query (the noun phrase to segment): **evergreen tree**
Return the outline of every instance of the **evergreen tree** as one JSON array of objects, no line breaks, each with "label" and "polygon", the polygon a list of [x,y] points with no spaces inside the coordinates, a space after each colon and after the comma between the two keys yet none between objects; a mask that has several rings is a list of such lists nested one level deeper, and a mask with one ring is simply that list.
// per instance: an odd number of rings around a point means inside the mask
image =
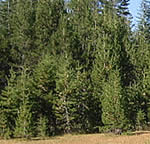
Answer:
[{"label": "evergreen tree", "polygon": [[77,132],[84,133],[98,132],[98,129],[101,125],[102,127],[101,113],[102,115],[101,108],[101,104],[99,100],[99,98],[95,93],[93,84],[90,77],[89,79],[89,74],[85,71],[82,72],[81,69],[83,68],[77,68],[76,75],[74,82],[74,90],[73,95],[75,99],[74,108],[75,106],[76,110],[74,113],[74,117],[75,117],[73,121],[74,128]]},{"label": "evergreen tree", "polygon": [[[126,120],[126,100],[126,96],[123,89],[124,87],[129,85],[132,81],[134,79],[129,77],[132,76],[132,69],[128,70],[128,66],[132,66],[130,62],[129,55],[130,46],[128,36],[129,32],[128,30],[128,26],[125,22],[124,18],[122,18],[116,13],[116,9],[111,5],[108,3],[104,8],[102,12],[103,12],[102,19],[102,29],[100,29],[100,31],[101,37],[97,39],[96,51],[94,64],[93,75],[92,77],[94,81],[95,87],[95,92],[97,96],[99,96],[100,101],[102,104],[102,117],[104,124],[108,125],[110,127],[114,127],[118,126],[123,127],[128,124],[128,117]],[[111,117],[115,119],[119,118],[121,118],[111,123]],[[111,97],[113,91],[115,95]],[[113,84],[113,82],[115,82],[118,84]],[[108,105],[111,106],[107,109]],[[113,103],[113,98],[114,96],[114,101]],[[107,87],[108,85],[108,89],[107,91]],[[111,99],[109,102],[109,98]],[[117,102],[115,102],[116,99]],[[116,105],[113,104],[116,103]],[[118,109],[118,111],[115,110]],[[117,107],[119,108],[114,108]]]},{"label": "evergreen tree", "polygon": [[[22,69],[21,71],[16,73],[15,71],[11,70],[11,75],[9,80],[8,81],[8,86],[5,87],[5,90],[3,90],[0,101],[1,102],[2,114],[3,118],[1,119],[5,119],[7,125],[6,129],[9,130],[10,136],[12,136],[14,135],[14,131],[16,127],[16,123],[19,130],[19,122],[20,124],[20,128],[22,123],[20,122],[19,121],[17,125],[16,117],[19,116],[21,116],[22,117],[17,119],[20,120],[26,120],[27,117],[28,120],[28,116],[27,115],[30,115],[31,111],[25,111],[24,110],[26,107],[26,105],[24,105],[29,103],[25,103],[25,97],[30,100],[31,100],[30,89],[30,83],[31,83],[27,69],[22,67]],[[24,136],[22,135],[17,135],[17,134],[14,136]],[[6,131],[6,134],[9,132],[4,129],[2,129]],[[31,101],[29,101],[30,103],[28,104],[31,104]],[[23,104],[23,107],[20,106]],[[27,116],[26,118],[25,115]],[[4,135],[5,137],[5,132]],[[24,113],[24,117],[23,116]],[[18,75],[20,76],[17,76]]]},{"label": "evergreen tree", "polygon": [[119,78],[119,71],[117,70],[115,71],[111,71],[110,75],[109,75],[108,79],[104,84],[103,88],[102,105],[102,119],[104,124],[110,128],[115,128],[119,127],[120,128],[124,128],[125,124],[126,124],[126,120],[123,107],[122,104],[122,99],[123,95],[120,93],[122,93],[121,86]]},{"label": "evergreen tree", "polygon": [[64,133],[76,132],[81,133],[88,133],[101,131],[103,127],[115,129],[118,128],[129,129],[143,126],[150,118],[150,103],[149,99],[150,93],[150,58],[149,23],[149,12],[150,3],[146,0],[142,0],[141,8],[142,8],[137,31],[132,33],[130,26],[129,12],[128,8],[129,0],[56,0],[6,0],[0,2],[0,118],[0,136],[7,138],[14,137],[23,137],[28,138],[32,136],[38,136],[42,137]]},{"label": "evergreen tree", "polygon": [[119,15],[123,16],[127,16],[130,15],[129,8],[128,10],[129,2],[131,0],[119,0],[118,4],[117,2],[117,7]]},{"label": "evergreen tree", "polygon": [[[56,76],[57,64],[57,60],[54,56],[50,56],[48,53],[47,55],[41,56],[41,59],[35,68],[32,76],[33,80],[31,83],[32,88],[31,93],[31,95],[33,95],[34,102],[32,107],[33,107],[34,114],[33,117],[34,121],[39,124],[38,121],[37,120],[47,119],[46,125],[47,129],[45,134],[50,135],[54,135],[56,130],[55,116],[53,110],[52,112],[53,100],[53,96],[56,92],[55,93],[56,83]],[[38,129],[38,135],[44,135],[40,133],[44,130],[40,131]],[[37,127],[42,127],[40,125],[38,126],[36,123]],[[42,117],[39,117],[40,116]]]},{"label": "evergreen tree", "polygon": [[11,129],[10,131],[10,126],[8,122],[8,113],[7,113],[3,111],[1,111],[1,116],[0,114],[1,118],[0,125],[0,130],[1,136],[0,134],[1,137],[6,139],[11,138],[12,134]]},{"label": "evergreen tree", "polygon": [[17,89],[14,89],[14,85],[15,86],[17,82],[16,81],[16,74],[12,69],[10,73],[11,75],[9,81],[8,79],[8,84],[6,88],[5,86],[5,90],[3,90],[1,95],[0,98],[0,107],[1,111],[0,116],[1,116],[0,125],[0,130],[2,135],[0,135],[7,138],[12,137],[12,134],[15,127],[15,120],[17,108],[16,109],[16,104],[18,104],[17,100],[16,96],[17,98]]},{"label": "evergreen tree", "polygon": [[137,115],[140,110],[144,113],[145,117],[145,121],[148,121],[149,109],[149,76],[150,76],[149,72],[150,66],[149,57],[150,53],[149,48],[150,45],[149,40],[149,9],[150,5],[149,1],[143,0],[141,4],[141,14],[139,14],[138,28],[136,32],[135,38],[134,51],[134,55],[133,55],[135,60],[133,62],[136,67],[136,76],[137,78],[136,83],[138,90],[139,94],[137,101]]},{"label": "evergreen tree", "polygon": [[[74,73],[70,66],[70,60],[67,56],[63,57],[60,58],[61,64],[58,68],[58,70],[56,74],[56,93],[54,101],[54,105],[53,110],[55,111],[56,119],[56,123],[60,132],[62,132],[69,133],[71,130],[71,120],[73,119],[72,114],[74,112],[74,108],[72,106],[73,103],[73,98],[71,94],[72,94],[72,85],[74,78]],[[72,109],[70,108],[72,107]]]},{"label": "evergreen tree", "polygon": [[11,34],[10,25],[10,18],[11,8],[10,1],[6,0],[7,1],[0,1],[0,94],[2,90],[3,90],[7,83],[7,78],[5,77],[7,77],[9,73],[10,65],[12,62],[12,57],[10,53],[11,53],[10,38],[10,32]]},{"label": "evergreen tree", "polygon": [[141,5],[141,9],[140,7],[141,12],[141,14],[140,12],[138,19],[139,17],[138,24],[138,31],[143,32],[145,36],[145,37],[149,42],[150,34],[150,30],[149,32],[150,26],[150,2],[147,0],[142,0]]},{"label": "evergreen tree", "polygon": [[[95,98],[92,94],[92,86],[90,83],[90,79],[88,79],[88,75],[86,71],[82,72],[82,67],[79,66],[74,69],[71,64],[71,58],[63,57],[62,57],[60,61],[61,61],[61,65],[58,67],[56,83],[56,94],[55,96],[53,109],[55,113],[56,117],[56,124],[58,128],[59,132],[67,133],[70,132],[78,132],[83,133],[95,132],[97,127],[101,125],[101,119],[99,109],[99,102],[96,97]],[[94,116],[97,115],[96,117]]]},{"label": "evergreen tree", "polygon": [[11,46],[12,44],[11,54],[13,57],[14,64],[22,66],[25,65],[27,65],[31,67],[37,62],[37,54],[36,54],[38,51],[36,46],[35,48],[35,2],[30,0],[25,0],[27,1],[21,0],[17,1],[13,1],[13,5],[11,17],[11,21],[10,26],[12,31],[11,36]]},{"label": "evergreen tree", "polygon": [[88,70],[89,69],[92,67],[93,53],[95,50],[95,40],[97,37],[96,26],[98,25],[96,22],[97,19],[98,21],[98,12],[97,1],[93,0],[79,1],[71,0],[68,5],[69,9],[71,12],[68,13],[68,28],[70,39],[70,53],[71,53],[73,58],[75,61],[76,65],[78,65],[78,63],[83,66],[85,66],[83,68]]},{"label": "evergreen tree", "polygon": [[103,14],[104,16],[104,11],[109,11],[109,12],[117,15],[121,18],[119,19],[124,19],[124,21],[128,24],[130,24],[130,20],[128,19],[131,19],[131,14],[130,14],[128,6],[129,6],[129,1],[131,0],[110,0],[104,1],[106,0],[100,0],[101,5]]},{"label": "evergreen tree", "polygon": [[[147,118],[149,98],[149,75],[150,77],[149,70],[150,66],[149,57],[150,52],[149,51],[149,46],[148,41],[147,41],[143,32],[140,32],[137,36],[136,34],[137,40],[136,38],[136,43],[134,47],[134,52],[132,62],[135,66],[136,69],[135,73],[136,79],[135,84],[137,89],[136,104],[137,114],[139,110],[142,110],[145,114]],[[146,118],[145,120],[147,120]]]},{"label": "evergreen tree", "polygon": [[40,116],[39,119],[37,126],[38,136],[43,137],[43,138],[47,136],[47,131],[48,127],[47,126],[48,120],[46,116]]},{"label": "evergreen tree", "polygon": [[145,113],[140,110],[139,110],[137,114],[137,117],[136,122],[137,128],[138,130],[142,130],[145,123]]},{"label": "evergreen tree", "polygon": [[60,24],[60,19],[62,16],[64,12],[64,2],[63,0],[59,0],[51,1],[53,0],[48,0],[42,1],[44,0],[39,0],[37,5],[36,12],[36,37],[37,37],[36,41],[36,45],[38,46],[40,51],[39,52],[43,51],[46,52],[51,52],[52,54],[56,54],[56,52],[55,47],[59,44],[59,40],[57,43],[56,39],[60,38],[58,37],[57,36],[55,40],[55,32],[57,32]]},{"label": "evergreen tree", "polygon": [[26,97],[23,98],[23,101],[18,110],[16,122],[15,132],[14,133],[15,137],[28,138],[30,138],[31,137],[33,132],[32,128],[33,128],[32,122],[32,118],[31,105],[28,99],[29,99],[27,94]]}]

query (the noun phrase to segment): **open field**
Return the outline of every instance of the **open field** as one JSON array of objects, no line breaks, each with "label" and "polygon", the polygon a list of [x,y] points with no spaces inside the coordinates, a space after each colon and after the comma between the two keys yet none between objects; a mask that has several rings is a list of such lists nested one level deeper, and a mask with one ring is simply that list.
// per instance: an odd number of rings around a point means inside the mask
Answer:
[{"label": "open field", "polygon": [[142,133],[137,133],[133,135],[129,136],[125,135],[119,136],[107,134],[98,134],[80,135],[67,135],[58,137],[54,137],[44,140],[34,140],[30,141],[18,140],[0,140],[0,144],[150,144],[150,132],[140,132]]}]

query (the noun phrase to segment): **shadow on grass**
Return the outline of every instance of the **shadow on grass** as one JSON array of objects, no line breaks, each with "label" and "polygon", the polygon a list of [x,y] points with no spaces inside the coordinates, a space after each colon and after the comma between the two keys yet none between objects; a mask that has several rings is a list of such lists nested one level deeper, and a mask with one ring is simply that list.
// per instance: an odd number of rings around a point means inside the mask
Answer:
[{"label": "shadow on grass", "polygon": [[[60,136],[56,136],[42,137],[35,137],[21,138],[18,137],[17,139],[16,137],[7,139],[1,138],[0,139],[1,140],[12,140],[21,142],[22,141],[28,142],[29,141],[38,141],[47,140],[60,139],[61,136],[59,135]],[[1,144],[1,143],[0,142],[0,144]]]},{"label": "shadow on grass", "polygon": [[130,136],[137,135],[150,134],[150,131],[137,131],[133,132],[128,132],[124,134],[126,135],[130,135],[128,136],[132,135]]},{"label": "shadow on grass", "polygon": [[60,139],[61,136],[51,136],[49,137],[33,137],[29,139],[23,139],[26,141],[34,141],[47,140]]}]

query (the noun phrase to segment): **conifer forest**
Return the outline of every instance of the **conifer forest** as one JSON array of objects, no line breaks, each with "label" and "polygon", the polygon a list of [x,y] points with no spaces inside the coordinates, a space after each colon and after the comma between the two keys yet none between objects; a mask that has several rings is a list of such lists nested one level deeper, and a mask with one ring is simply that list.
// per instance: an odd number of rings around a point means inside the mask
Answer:
[{"label": "conifer forest", "polygon": [[132,17],[128,8],[130,0],[0,0],[0,137],[5,138],[17,138],[53,136],[66,133],[99,133],[111,130],[119,127],[125,131],[143,129],[150,121],[150,0],[142,0],[136,28],[133,26]]}]

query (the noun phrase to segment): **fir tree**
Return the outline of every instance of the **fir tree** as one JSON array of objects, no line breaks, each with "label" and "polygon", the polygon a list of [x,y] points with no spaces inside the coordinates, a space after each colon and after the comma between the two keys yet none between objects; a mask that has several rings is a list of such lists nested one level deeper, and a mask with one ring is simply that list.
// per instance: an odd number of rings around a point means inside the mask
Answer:
[{"label": "fir tree", "polygon": [[17,89],[14,89],[14,85],[15,86],[17,82],[16,81],[16,74],[12,69],[10,73],[11,75],[9,81],[8,79],[8,84],[2,92],[1,96],[0,97],[0,104],[1,114],[0,112],[1,118],[0,125],[0,129],[2,136],[7,138],[12,137],[12,134],[15,127],[15,120],[17,108],[16,105],[18,104],[17,99]]},{"label": "fir tree", "polygon": [[[56,45],[53,43],[56,43],[54,40],[55,36],[55,32],[57,32],[60,24],[60,19],[62,16],[64,12],[64,1],[62,0],[57,0],[53,1],[49,0],[42,1],[44,0],[39,0],[37,5],[36,12],[36,35],[37,39],[36,40],[36,44],[39,48],[40,51],[39,52],[43,51],[46,52],[50,52],[53,54],[57,53],[56,52],[55,48],[58,44],[58,42]],[[60,37],[56,37],[57,40]]]},{"label": "fir tree", "polygon": [[98,21],[98,9],[95,1],[91,0],[81,1],[77,1],[73,0],[69,2],[68,6],[71,13],[68,13],[68,28],[70,39],[70,53],[71,53],[75,63],[78,65],[78,63],[83,66],[84,66],[84,69],[89,69],[92,67],[93,53],[95,51],[94,46],[95,48],[95,40],[97,37],[96,26],[98,25],[96,22],[97,19]]},{"label": "fir tree", "polygon": [[43,138],[47,136],[47,132],[48,128],[47,126],[48,120],[46,116],[42,116],[42,114],[39,118],[39,120],[37,126],[38,136],[42,137]]},{"label": "fir tree", "polygon": [[[3,90],[1,97],[1,101],[0,99],[2,111],[2,117],[3,115],[5,120],[6,118],[7,127],[5,128],[9,129],[10,136],[13,136],[16,125],[16,118],[18,115],[18,111],[23,110],[26,106],[25,104],[27,103],[24,103],[25,97],[30,100],[31,100],[30,91],[30,80],[29,75],[27,71],[27,69],[22,67],[22,69],[21,71],[16,73],[15,71],[11,70],[11,75],[9,80],[8,81],[8,86],[6,86],[5,90]],[[32,111],[27,111],[25,112],[29,112],[28,115],[30,115],[30,113]],[[24,104],[22,108],[21,106],[22,102]],[[21,119],[24,119],[25,121],[25,117]],[[19,135],[14,135],[17,136]],[[25,114],[27,115],[27,113]],[[20,76],[17,76],[18,75]]]},{"label": "fir tree", "polygon": [[[52,111],[53,101],[53,96],[56,92],[55,93],[56,83],[56,76],[57,64],[57,60],[54,56],[50,56],[49,54],[45,55],[40,57],[42,57],[41,59],[35,68],[32,76],[33,80],[31,83],[31,96],[32,94],[34,98],[33,109],[34,113],[33,118],[36,123],[38,123],[39,117],[39,116],[43,116],[48,120],[46,124],[47,128],[46,134],[49,135],[54,135],[56,127],[55,118],[54,112]],[[39,135],[41,133],[40,131]]]},{"label": "fir tree", "polygon": [[[71,115],[74,110],[74,108],[72,106],[73,103],[73,99],[71,93],[72,95],[72,85],[74,78],[74,73],[70,66],[70,61],[66,54],[66,56],[64,57],[62,57],[60,58],[61,64],[58,68],[58,70],[56,74],[56,93],[54,101],[54,105],[53,110],[55,111],[56,119],[56,123],[60,132],[68,133],[71,132],[71,127],[72,127],[71,123],[72,117],[73,119],[72,115]],[[72,107],[72,109],[70,108]]]},{"label": "fir tree", "polygon": [[101,102],[99,101],[99,97],[93,92],[96,92],[92,89],[96,88],[91,84],[95,84],[93,83],[92,83],[91,79],[86,71],[81,72],[81,66],[80,68],[78,67],[76,71],[76,75],[73,86],[74,86],[74,92],[72,96],[76,99],[75,100],[74,106],[76,109],[74,113],[74,118],[73,123],[74,127],[72,128],[76,129],[77,132],[83,133],[98,132],[98,127],[102,126],[101,114]]},{"label": "fir tree", "polygon": [[35,62],[37,62],[37,51],[38,53],[37,47],[35,51],[35,42],[34,44],[35,38],[35,9],[33,1],[29,0],[25,1],[24,0],[20,0],[18,1],[13,1],[13,5],[11,17],[11,21],[10,26],[12,31],[11,36],[11,43],[12,47],[11,54],[13,56],[13,60],[16,65],[21,65],[19,66],[27,65],[31,67],[32,67]]},{"label": "fir tree", "polygon": [[150,30],[150,2],[146,0],[143,0],[141,3],[141,13],[138,15],[141,17],[139,17],[137,33],[137,44],[138,46],[137,55],[139,58],[137,63],[138,67],[138,69],[140,76],[141,84],[140,82],[141,90],[141,97],[142,109],[146,114],[146,116],[149,112],[148,113],[149,105],[149,76],[150,76],[149,72],[150,66],[149,58],[150,50],[149,52],[150,40],[149,42],[150,33],[149,28]]},{"label": "fir tree", "polygon": [[2,90],[3,90],[7,83],[7,77],[9,74],[10,65],[13,61],[12,62],[12,57],[10,53],[11,53],[10,36],[11,31],[10,28],[10,22],[11,8],[10,1],[6,0],[7,1],[0,1],[0,46],[1,44],[0,49],[0,94]]},{"label": "fir tree", "polygon": [[118,4],[117,2],[117,7],[119,15],[128,17],[130,14],[128,7],[129,5],[129,1],[131,0],[119,0]]},{"label": "fir tree", "polygon": [[[92,79],[93,78],[95,85],[95,94],[99,97],[100,101],[102,104],[102,112],[105,111],[102,114],[102,118],[104,123],[105,124],[111,126],[111,123],[109,124],[112,115],[107,113],[112,113],[113,116],[113,113],[115,118],[117,114],[120,118],[120,120],[118,120],[118,125],[116,121],[112,124],[112,128],[116,126],[115,123],[119,126],[123,127],[127,124],[128,120],[124,117],[126,117],[125,108],[126,99],[125,98],[126,96],[124,92],[123,87],[124,87],[129,84],[132,80],[132,77],[130,80],[130,75],[132,75],[132,72],[128,73],[128,66],[132,66],[129,58],[128,53],[130,49],[130,44],[126,45],[129,41],[128,36],[128,25],[125,23],[124,18],[120,18],[116,12],[115,8],[111,5],[105,5],[103,12],[102,19],[102,29],[100,29],[100,31],[101,37],[97,39],[97,41],[95,57],[93,73]],[[115,104],[118,110],[116,114],[115,113],[115,108],[116,107],[112,108],[105,109],[105,105],[107,108],[105,101],[110,106],[109,102],[109,98],[112,99],[112,105],[112,107],[115,102],[113,104],[113,99],[112,97],[113,97],[119,101]],[[117,85],[111,83],[113,83],[113,78],[115,82],[119,84]],[[110,97],[113,90],[114,94],[115,92],[114,96]],[[125,65],[125,61],[130,65]],[[114,86],[113,85],[117,87],[115,88],[111,88]],[[112,76],[116,74],[116,77]],[[107,91],[107,86],[109,87]],[[106,95],[104,94],[108,95],[110,96],[104,96]],[[108,118],[107,119],[107,114],[108,114]],[[110,95],[108,94],[110,91]]]},{"label": "fir tree", "polygon": [[143,32],[145,36],[145,38],[149,41],[150,36],[149,32],[150,34],[149,28],[150,30],[150,2],[147,0],[142,0],[141,5],[140,11],[141,9],[141,11],[138,18],[139,19],[138,22],[138,31]]},{"label": "fir tree", "polygon": [[27,99],[29,99],[27,94],[25,98],[24,96],[22,103],[18,109],[16,122],[15,132],[14,133],[15,137],[28,138],[30,138],[31,137],[33,132],[32,127],[33,129],[32,120],[31,104],[30,104],[31,102]]},{"label": "fir tree", "polygon": [[139,110],[137,114],[136,122],[137,128],[138,130],[142,130],[145,123],[145,114],[146,113],[142,112],[142,110]]},{"label": "fir tree", "polygon": [[149,95],[150,97],[150,59],[149,61],[150,53],[149,49],[150,45],[149,38],[149,8],[150,4],[147,0],[143,0],[141,6],[142,8],[137,31],[132,33],[130,26],[129,13],[128,8],[129,0],[67,0],[69,1],[59,0],[6,0],[0,2],[0,117],[0,132],[1,136],[7,138],[14,137],[24,137],[28,138],[34,135],[42,137],[64,133],[74,132],[83,133],[97,132],[102,129],[102,126],[112,128],[120,128],[129,129],[144,125],[150,118]]},{"label": "fir tree", "polygon": [[136,102],[137,114],[139,110],[141,110],[146,113],[144,114],[147,116],[148,109],[149,97],[149,64],[150,64],[149,59],[149,54],[150,54],[149,50],[149,46],[148,41],[147,41],[143,32],[141,32],[137,35],[136,36],[137,38],[136,43],[134,49],[135,49],[134,52],[133,57],[134,55],[134,59],[132,59],[133,64],[136,66],[135,72],[136,79],[135,84],[137,88],[138,95]]},{"label": "fir tree", "polygon": [[124,128],[125,124],[126,124],[126,120],[124,110],[122,104],[122,99],[123,95],[122,94],[122,90],[119,77],[119,70],[115,70],[117,71],[111,71],[110,75],[109,76],[107,81],[105,82],[104,83],[103,89],[102,104],[102,118],[104,125],[110,128],[115,128],[119,127],[120,128]]}]

